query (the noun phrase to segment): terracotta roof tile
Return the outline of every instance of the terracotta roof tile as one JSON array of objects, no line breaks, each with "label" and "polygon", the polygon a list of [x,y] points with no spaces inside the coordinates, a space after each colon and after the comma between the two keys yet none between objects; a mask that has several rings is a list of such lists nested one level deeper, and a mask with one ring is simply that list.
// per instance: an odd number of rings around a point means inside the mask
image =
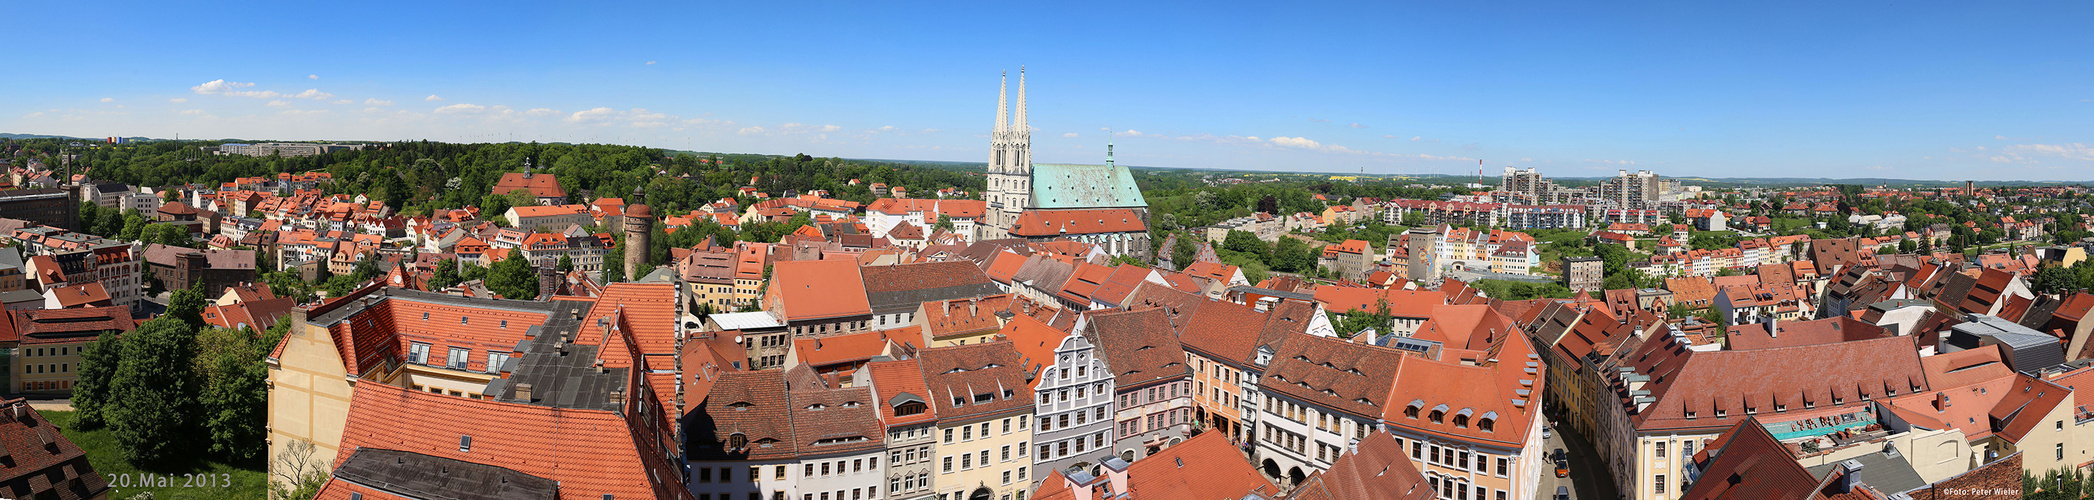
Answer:
[{"label": "terracotta roof tile", "polygon": [[1030,375],[1022,370],[1018,352],[1009,342],[999,341],[967,345],[921,349],[917,354],[932,404],[940,421],[967,422],[981,417],[1031,411],[1033,403]]},{"label": "terracotta roof tile", "polygon": [[1135,499],[1230,499],[1245,498],[1255,495],[1266,497],[1278,497],[1278,487],[1243,459],[1223,433],[1208,432],[1191,438],[1130,464],[1127,469],[1127,492]]},{"label": "terracotta roof tile", "polygon": [[1115,384],[1122,389],[1143,387],[1153,382],[1174,380],[1190,376],[1191,371],[1171,318],[1160,308],[1128,311],[1094,312],[1086,314],[1089,320],[1083,335],[1093,340],[1115,374]]},{"label": "terracotta roof tile", "polygon": [[828,318],[871,314],[872,310],[867,300],[866,287],[861,279],[858,266],[851,260],[817,260],[779,262],[773,265],[772,286],[781,303],[776,305],[788,321]]}]

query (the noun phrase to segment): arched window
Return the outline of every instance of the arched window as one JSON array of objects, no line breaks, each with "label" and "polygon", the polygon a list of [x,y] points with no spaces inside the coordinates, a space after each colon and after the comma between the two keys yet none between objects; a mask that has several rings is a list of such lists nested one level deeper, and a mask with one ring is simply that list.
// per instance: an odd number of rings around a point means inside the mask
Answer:
[{"label": "arched window", "polygon": [[1494,420],[1489,418],[1483,418],[1478,421],[1477,424],[1478,429],[1487,432],[1494,432]]},{"label": "arched window", "polygon": [[1409,406],[1404,411],[1405,416],[1412,419],[1417,419],[1421,409],[1417,406]]},{"label": "arched window", "polygon": [[1444,423],[1444,412],[1436,409],[1431,412],[1428,416],[1429,420],[1434,423]]}]

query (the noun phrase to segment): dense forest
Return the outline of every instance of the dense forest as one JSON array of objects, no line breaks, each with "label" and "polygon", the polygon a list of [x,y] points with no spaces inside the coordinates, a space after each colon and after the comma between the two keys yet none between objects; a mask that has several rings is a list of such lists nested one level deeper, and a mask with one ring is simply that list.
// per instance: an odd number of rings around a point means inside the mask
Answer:
[{"label": "dense forest", "polygon": [[[683,213],[721,198],[735,196],[741,186],[753,186],[772,195],[825,189],[838,198],[868,203],[874,198],[868,186],[877,181],[927,194],[941,188],[956,187],[978,194],[984,181],[980,173],[926,165],[794,156],[674,153],[638,146],[516,143],[484,144],[417,142],[378,143],[359,151],[342,151],[310,157],[256,157],[209,155],[201,148],[221,143],[200,141],[158,141],[127,145],[73,148],[68,152],[80,155],[76,164],[94,179],[151,187],[190,183],[216,184],[244,177],[320,171],[331,173],[338,182],[326,188],[328,193],[369,194],[409,216],[485,203],[507,207],[506,200],[490,200],[491,190],[503,173],[523,171],[528,163],[535,171],[557,175],[572,204],[599,197],[623,197],[644,184],[646,202],[659,214]],[[54,157],[68,141],[56,139],[0,140],[0,151],[47,158],[47,164],[58,165]],[[850,179],[862,179],[858,186],[847,185]]]}]

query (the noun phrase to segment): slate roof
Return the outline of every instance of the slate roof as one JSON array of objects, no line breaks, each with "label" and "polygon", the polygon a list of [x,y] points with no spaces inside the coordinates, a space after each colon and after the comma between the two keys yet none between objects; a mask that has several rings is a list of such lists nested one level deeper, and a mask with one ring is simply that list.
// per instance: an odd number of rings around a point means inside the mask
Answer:
[{"label": "slate roof", "polygon": [[[1888,492],[1905,492],[1925,486],[1930,483],[1920,477],[1902,451],[1886,444],[1883,451],[1870,453],[1849,459],[1861,465],[1859,470],[1845,472],[1862,483],[1877,490]],[[1808,472],[1822,481],[1831,477],[1835,469],[1840,466],[1840,462],[1835,462],[1807,468]]]},{"label": "slate roof", "polygon": [[[334,471],[328,488],[337,493],[321,492],[316,498],[351,497],[348,493],[363,493],[340,483],[351,484],[406,498],[439,498],[457,500],[541,499],[550,500],[558,498],[558,486],[555,481],[506,468],[406,451],[365,448],[353,451]],[[374,496],[364,493],[366,499]]]},{"label": "slate roof", "polygon": [[[978,267],[969,261],[946,261],[879,266],[860,267],[865,298],[873,314],[889,314],[912,311],[927,302],[987,296],[1002,293],[1001,289]],[[831,293],[844,293],[840,290]]]}]

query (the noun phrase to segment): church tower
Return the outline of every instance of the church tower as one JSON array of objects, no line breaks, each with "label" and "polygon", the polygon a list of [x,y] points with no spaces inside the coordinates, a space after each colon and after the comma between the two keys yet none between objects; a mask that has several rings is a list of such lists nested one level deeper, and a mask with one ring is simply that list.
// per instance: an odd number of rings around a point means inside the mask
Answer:
[{"label": "church tower", "polygon": [[1007,96],[1007,80],[999,84],[999,103],[995,126],[992,132],[992,151],[988,171],[988,224],[980,225],[981,239],[1008,238],[1008,232],[1020,213],[1031,204],[1030,131],[1026,116],[1026,94],[1024,72],[1022,68],[1014,120],[1010,115]]}]

